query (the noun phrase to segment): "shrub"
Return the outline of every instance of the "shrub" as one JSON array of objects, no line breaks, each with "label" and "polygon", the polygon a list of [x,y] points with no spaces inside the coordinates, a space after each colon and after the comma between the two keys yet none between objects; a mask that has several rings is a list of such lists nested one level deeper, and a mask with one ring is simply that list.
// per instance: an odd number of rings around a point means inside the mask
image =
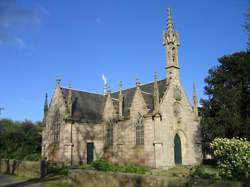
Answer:
[{"label": "shrub", "polygon": [[140,166],[132,164],[118,165],[120,164],[114,164],[106,160],[100,159],[95,161],[90,165],[95,169],[101,171],[121,172],[128,173],[134,173],[143,174],[147,173],[150,169],[149,167],[144,166]]},{"label": "shrub", "polygon": [[223,177],[231,179],[248,180],[249,180],[250,168],[250,143],[246,139],[238,138],[229,139],[225,138],[216,138],[210,145],[213,151],[213,153],[215,157],[218,161],[219,174]]},{"label": "shrub", "polygon": [[217,170],[213,169],[215,168],[209,168],[211,167],[200,165],[195,166],[191,167],[189,173],[190,173],[190,177],[195,178],[212,179],[220,179],[220,175],[219,177]]},{"label": "shrub", "polygon": [[41,160],[41,154],[39,153],[32,153],[34,154],[30,154],[24,157],[23,160],[33,161],[37,161]]},{"label": "shrub", "polygon": [[66,166],[61,165],[63,166],[56,165],[53,165],[49,164],[48,169],[48,174],[53,175],[65,175],[65,177],[68,173],[69,168],[70,167]]}]

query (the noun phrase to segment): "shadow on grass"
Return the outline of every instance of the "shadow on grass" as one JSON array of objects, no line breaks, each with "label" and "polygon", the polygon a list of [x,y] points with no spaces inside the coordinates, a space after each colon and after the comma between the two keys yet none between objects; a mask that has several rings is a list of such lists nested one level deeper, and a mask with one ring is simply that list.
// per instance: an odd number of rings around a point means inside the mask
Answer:
[{"label": "shadow on grass", "polygon": [[54,176],[52,177],[47,177],[42,179],[40,178],[30,179],[23,181],[18,181],[11,184],[8,184],[1,187],[21,187],[33,184],[41,183],[41,185],[44,181],[45,182],[53,181],[65,178],[62,176]]}]

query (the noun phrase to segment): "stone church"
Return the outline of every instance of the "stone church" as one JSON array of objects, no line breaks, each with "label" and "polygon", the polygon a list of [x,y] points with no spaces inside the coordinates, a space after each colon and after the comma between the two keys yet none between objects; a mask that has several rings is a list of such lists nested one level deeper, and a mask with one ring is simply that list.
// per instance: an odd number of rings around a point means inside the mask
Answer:
[{"label": "stone church", "polygon": [[167,30],[163,36],[163,45],[166,50],[166,78],[158,81],[155,73],[153,82],[146,84],[141,84],[137,79],[135,87],[128,89],[122,89],[121,83],[119,91],[115,92],[111,92],[108,85],[105,94],[90,93],[60,86],[60,80],[58,77],[56,85],[50,104],[48,105],[46,94],[44,110],[44,123],[42,147],[42,156],[51,161],[57,161],[72,164],[90,163],[99,158],[103,158],[116,163],[134,163],[159,168],[173,166],[178,164],[189,165],[200,163],[202,156],[201,150],[200,129],[197,102],[197,98],[194,84],[193,101],[193,106],[189,101],[185,93],[180,80],[180,68],[178,59],[179,35],[174,29],[171,14],[169,9],[168,13]]}]

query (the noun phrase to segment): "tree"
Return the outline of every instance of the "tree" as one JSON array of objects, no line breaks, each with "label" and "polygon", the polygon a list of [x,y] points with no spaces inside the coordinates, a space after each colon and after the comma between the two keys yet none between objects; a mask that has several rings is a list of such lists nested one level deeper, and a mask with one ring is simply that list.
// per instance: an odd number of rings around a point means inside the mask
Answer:
[{"label": "tree", "polygon": [[2,119],[4,120],[0,120],[0,158],[4,158],[22,160],[36,160],[40,158],[41,152],[41,142],[42,140],[41,136],[42,128],[41,122],[36,122],[35,124],[32,122],[27,120],[22,122],[18,122],[6,119]]},{"label": "tree", "polygon": [[250,51],[250,9],[249,7],[245,15],[245,17],[244,30],[246,31],[248,35],[247,50]]},{"label": "tree", "polygon": [[211,142],[214,138],[218,137],[225,138],[240,137],[244,137],[250,140],[250,52],[239,52],[228,56],[224,56],[219,59],[219,65],[216,67],[209,70],[209,73],[205,80],[206,85],[204,89],[208,99],[201,100],[201,106],[202,104],[201,113],[202,117],[201,122],[202,134],[204,142]]}]

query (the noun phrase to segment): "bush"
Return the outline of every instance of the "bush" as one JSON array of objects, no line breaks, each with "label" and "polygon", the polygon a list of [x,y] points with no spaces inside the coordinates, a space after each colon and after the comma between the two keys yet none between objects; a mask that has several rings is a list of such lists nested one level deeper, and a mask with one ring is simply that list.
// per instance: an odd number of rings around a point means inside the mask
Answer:
[{"label": "bush", "polygon": [[62,166],[50,164],[48,166],[48,174],[53,175],[64,175],[64,176],[68,175],[69,167],[67,166],[63,166],[62,164]]},{"label": "bush", "polygon": [[190,173],[190,177],[195,178],[212,179],[216,180],[221,178],[218,174],[217,170],[211,167],[200,165],[195,166],[191,167],[189,173]]},{"label": "bush", "polygon": [[215,157],[218,161],[219,174],[223,177],[230,179],[249,180],[250,170],[250,143],[246,139],[238,138],[229,139],[225,138],[216,138],[210,145],[213,151],[213,153]]},{"label": "bush", "polygon": [[120,165],[111,163],[111,162],[101,159],[95,161],[90,165],[95,169],[101,171],[121,172],[128,173],[132,173],[143,174],[147,173],[150,170],[149,167],[144,166],[140,166],[132,164]]},{"label": "bush", "polygon": [[30,154],[24,157],[23,160],[32,161],[37,161],[41,160],[41,154],[39,153],[32,153],[34,154]]}]

